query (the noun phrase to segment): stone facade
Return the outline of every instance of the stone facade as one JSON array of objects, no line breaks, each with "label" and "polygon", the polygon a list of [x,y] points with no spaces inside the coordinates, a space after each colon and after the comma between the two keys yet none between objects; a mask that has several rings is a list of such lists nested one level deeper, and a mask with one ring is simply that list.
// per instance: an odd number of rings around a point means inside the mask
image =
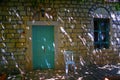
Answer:
[{"label": "stone facade", "polygon": [[[35,0],[37,1],[31,0],[4,0],[0,2],[1,7],[0,8],[0,32],[1,30],[0,37],[0,68],[1,70],[8,69],[8,71],[15,68],[15,67],[19,68],[23,70],[27,70],[32,69],[32,56],[30,47],[31,45],[30,43],[32,38],[31,36],[30,25],[27,24],[28,21],[34,22],[39,21],[45,21],[49,24],[48,25],[55,21],[59,23],[57,30],[56,30],[58,34],[57,35],[58,37],[57,42],[58,40],[58,45],[56,59],[56,69],[64,68],[63,58],[63,54],[62,54],[64,50],[73,50],[75,53],[75,60],[78,64],[79,62],[79,56],[82,56],[85,61],[87,64],[94,63],[99,65],[110,64],[115,64],[119,62],[120,61],[119,56],[119,45],[120,43],[118,42],[120,38],[119,34],[120,32],[119,28],[120,26],[120,22],[117,17],[120,17],[119,6],[118,7],[118,12],[116,9],[116,4],[118,3],[109,3],[102,0],[87,0],[89,1],[83,0]],[[93,18],[96,17],[100,18],[100,14],[99,16],[93,13],[97,13],[100,11],[96,12],[95,12],[98,8],[101,10],[106,10],[106,13],[102,12],[101,12],[105,17],[110,18],[111,23],[110,28],[110,48],[108,49],[95,50],[94,48],[93,35],[93,29],[94,31],[93,22]],[[46,12],[43,15],[42,12]]]}]

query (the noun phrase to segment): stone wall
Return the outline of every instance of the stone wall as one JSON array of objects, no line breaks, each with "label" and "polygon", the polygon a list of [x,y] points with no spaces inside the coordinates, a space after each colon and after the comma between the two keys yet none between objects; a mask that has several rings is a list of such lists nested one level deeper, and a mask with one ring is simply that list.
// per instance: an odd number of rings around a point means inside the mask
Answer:
[{"label": "stone wall", "polygon": [[[0,55],[0,69],[2,70],[7,69],[8,71],[13,69],[17,67],[18,68],[22,70],[31,69],[32,69],[32,57],[30,53],[30,46],[29,42],[31,39],[30,35],[28,35],[29,29],[30,26],[26,23],[29,21],[33,22],[38,21],[46,21],[50,23],[53,21],[55,21],[59,22],[58,31],[58,51],[56,57],[56,68],[64,68],[63,58],[63,54],[62,54],[64,50],[73,50],[75,53],[75,60],[78,64],[79,62],[79,58],[81,55],[87,64],[92,63],[100,64],[101,65],[114,63],[118,63],[119,61],[119,43],[115,43],[120,38],[118,34],[119,34],[118,27],[120,27],[120,25],[119,21],[113,19],[112,13],[115,17],[120,16],[120,14],[117,10],[118,14],[115,13],[116,9],[116,4],[114,3],[108,3],[101,0],[88,0],[90,1],[82,0],[35,0],[37,1],[31,0],[4,0],[0,2],[1,7],[0,8],[0,32],[1,30],[0,39],[0,50],[1,48]],[[111,36],[110,47],[109,49],[95,50],[94,51],[93,34],[93,29],[94,31],[93,22],[93,18],[98,16],[92,14],[96,11],[95,10],[100,7],[107,9],[107,10],[109,14],[107,17],[109,17],[111,21],[111,27],[110,25],[111,30],[110,35]],[[42,12],[46,12],[45,13],[43,18]],[[113,35],[117,35],[116,37]]]}]

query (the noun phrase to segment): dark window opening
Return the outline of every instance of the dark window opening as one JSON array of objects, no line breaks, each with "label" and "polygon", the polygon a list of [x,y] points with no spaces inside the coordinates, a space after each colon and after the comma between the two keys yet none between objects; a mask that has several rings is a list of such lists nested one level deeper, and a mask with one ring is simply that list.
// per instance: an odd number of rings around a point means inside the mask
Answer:
[{"label": "dark window opening", "polygon": [[109,48],[109,32],[110,20],[107,18],[94,18],[94,48],[99,49],[105,48]]}]

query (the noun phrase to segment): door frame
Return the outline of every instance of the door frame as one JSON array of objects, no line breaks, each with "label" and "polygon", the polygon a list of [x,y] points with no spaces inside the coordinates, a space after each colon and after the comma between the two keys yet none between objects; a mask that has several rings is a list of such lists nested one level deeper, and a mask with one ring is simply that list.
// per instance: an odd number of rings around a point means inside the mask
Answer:
[{"label": "door frame", "polygon": [[59,46],[58,42],[59,40],[58,39],[59,35],[58,37],[59,26],[59,22],[55,21],[50,21],[52,22],[48,21],[39,21],[31,22],[33,21],[28,21],[27,24],[28,26],[26,28],[26,33],[27,31],[26,36],[27,42],[26,46],[28,47],[26,54],[28,64],[26,64],[26,68],[28,68],[30,70],[34,69],[33,68],[33,59],[32,55],[33,57],[32,48],[32,27],[33,25],[44,26],[54,26],[54,41],[55,45],[54,52],[54,57],[55,55],[54,59],[55,63],[54,61],[55,65],[55,70],[56,68],[57,60],[56,62],[57,58],[56,60],[57,56],[56,58],[58,50],[58,44]]}]

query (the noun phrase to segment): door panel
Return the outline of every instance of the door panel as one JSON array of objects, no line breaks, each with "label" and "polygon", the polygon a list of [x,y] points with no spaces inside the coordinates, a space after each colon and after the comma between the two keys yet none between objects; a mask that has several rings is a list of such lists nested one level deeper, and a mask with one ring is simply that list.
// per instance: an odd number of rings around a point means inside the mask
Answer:
[{"label": "door panel", "polygon": [[33,68],[36,69],[45,69],[54,68],[54,26],[32,26],[32,46],[33,60]]}]

